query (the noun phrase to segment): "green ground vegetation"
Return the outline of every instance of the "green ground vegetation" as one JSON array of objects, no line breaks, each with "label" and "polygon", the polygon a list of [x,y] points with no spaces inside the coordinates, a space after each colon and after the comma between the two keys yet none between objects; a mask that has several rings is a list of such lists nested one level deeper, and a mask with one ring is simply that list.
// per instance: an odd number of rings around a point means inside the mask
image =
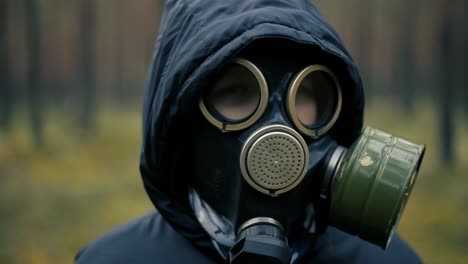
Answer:
[{"label": "green ground vegetation", "polygon": [[[46,129],[47,135],[47,146],[39,150],[32,148],[26,118],[17,118],[11,133],[0,136],[0,263],[36,264],[47,263],[71,263],[76,252],[87,243],[111,228],[153,208],[142,187],[138,169],[141,128],[139,112],[108,109],[101,111],[98,119],[99,127],[95,136],[85,139],[71,120],[62,113],[49,113]],[[456,141],[457,159],[451,167],[442,166],[438,152],[438,128],[433,107],[429,104],[420,104],[413,115],[405,114],[393,105],[386,105],[383,99],[367,108],[366,124],[427,145],[426,155],[421,171],[399,227],[399,232],[418,252],[426,263],[468,263],[468,174],[468,149],[462,146],[468,146],[468,124],[461,115],[457,119]]]}]

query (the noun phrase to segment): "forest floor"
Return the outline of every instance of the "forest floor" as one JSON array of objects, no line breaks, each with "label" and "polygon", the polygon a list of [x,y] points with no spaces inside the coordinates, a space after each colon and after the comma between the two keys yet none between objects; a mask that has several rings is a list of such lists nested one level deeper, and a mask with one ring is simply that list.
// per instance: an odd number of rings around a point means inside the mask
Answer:
[{"label": "forest floor", "polygon": [[[123,223],[151,209],[151,204],[142,186],[138,168],[141,139],[141,117],[137,110],[130,111],[103,109],[99,115],[97,133],[91,138],[83,139],[72,121],[60,113],[49,113],[46,130],[47,146],[39,150],[32,148],[25,118],[18,118],[9,135],[0,135],[0,263],[9,264],[71,263],[76,252],[87,243],[116,225]],[[434,109],[428,104],[418,105],[414,114],[405,114],[393,106],[384,104],[382,99],[378,104],[369,105],[366,115],[366,125],[381,129],[415,142],[427,144],[426,154],[418,179],[399,226],[399,232],[420,255],[426,263],[468,263],[468,182],[468,118],[457,115],[457,128],[455,132],[457,159],[451,167],[442,166],[438,149],[438,128]]]}]

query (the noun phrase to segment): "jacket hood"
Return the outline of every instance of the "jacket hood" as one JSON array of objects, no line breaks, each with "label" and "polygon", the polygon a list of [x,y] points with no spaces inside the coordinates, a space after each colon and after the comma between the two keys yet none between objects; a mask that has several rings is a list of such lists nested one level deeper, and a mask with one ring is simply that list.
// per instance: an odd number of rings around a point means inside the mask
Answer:
[{"label": "jacket hood", "polygon": [[179,157],[183,155],[183,146],[179,146],[177,137],[188,137],[191,131],[176,129],[184,113],[191,110],[196,104],[200,89],[213,72],[231,59],[252,41],[262,38],[283,38],[302,44],[310,45],[313,50],[319,49],[325,54],[330,56],[333,69],[337,72],[342,87],[343,101],[341,113],[331,132],[332,137],[341,145],[348,146],[357,138],[362,128],[364,99],[361,79],[354,63],[336,32],[325,20],[314,5],[308,0],[237,0],[234,5],[232,1],[200,0],[171,0],[166,3],[145,93],[143,116],[143,142],[141,154],[140,169],[145,188],[151,200],[163,217],[181,234],[210,255],[216,255],[209,237],[197,221],[188,203],[186,177],[176,170],[184,165]]}]

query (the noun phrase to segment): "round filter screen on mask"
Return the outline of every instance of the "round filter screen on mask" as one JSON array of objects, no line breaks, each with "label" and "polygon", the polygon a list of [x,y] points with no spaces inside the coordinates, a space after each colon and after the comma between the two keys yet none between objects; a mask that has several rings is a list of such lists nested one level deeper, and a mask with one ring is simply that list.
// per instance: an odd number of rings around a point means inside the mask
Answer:
[{"label": "round filter screen on mask", "polygon": [[281,125],[272,125],[263,127],[256,131],[248,138],[241,151],[240,164],[242,175],[247,182],[256,190],[271,196],[275,196],[293,189],[302,181],[308,168],[309,154],[306,143],[299,133],[289,127]]},{"label": "round filter screen on mask", "polygon": [[265,107],[268,95],[268,91],[264,77],[255,65],[244,59],[238,58],[223,68],[212,86],[205,95],[200,102],[200,108],[207,119],[213,124],[221,129],[228,130],[239,130],[251,125],[259,118]]},{"label": "round filter screen on mask", "polygon": [[326,67],[319,65],[313,65],[304,69],[297,75],[292,83],[289,93],[288,103],[287,107],[290,117],[297,128],[303,133],[310,136],[317,137],[325,133],[335,122],[341,107],[341,91],[338,83],[332,72]]}]

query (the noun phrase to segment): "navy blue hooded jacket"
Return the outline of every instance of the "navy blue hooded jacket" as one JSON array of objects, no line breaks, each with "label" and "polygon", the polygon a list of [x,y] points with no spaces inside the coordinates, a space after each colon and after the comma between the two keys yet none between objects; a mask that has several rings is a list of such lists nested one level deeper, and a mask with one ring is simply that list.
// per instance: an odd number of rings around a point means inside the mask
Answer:
[{"label": "navy blue hooded jacket", "polygon": [[[162,18],[160,31],[145,94],[143,120],[143,143],[141,155],[140,169],[145,189],[157,209],[104,235],[80,251],[76,258],[76,263],[104,264],[111,263],[223,263],[224,261],[214,248],[210,238],[196,219],[188,202],[186,174],[177,169],[183,166],[184,144],[178,138],[190,138],[190,130],[183,127],[184,115],[196,108],[196,102],[203,84],[222,66],[253,41],[262,38],[281,38],[307,45],[327,55],[342,84],[343,104],[340,116],[331,131],[332,136],[340,145],[349,146],[357,137],[362,129],[364,103],[361,79],[356,67],[336,33],[309,0],[176,0],[167,2]],[[396,234],[386,251],[356,237],[340,231],[332,227],[328,227],[300,263],[420,263],[418,257]]]}]

